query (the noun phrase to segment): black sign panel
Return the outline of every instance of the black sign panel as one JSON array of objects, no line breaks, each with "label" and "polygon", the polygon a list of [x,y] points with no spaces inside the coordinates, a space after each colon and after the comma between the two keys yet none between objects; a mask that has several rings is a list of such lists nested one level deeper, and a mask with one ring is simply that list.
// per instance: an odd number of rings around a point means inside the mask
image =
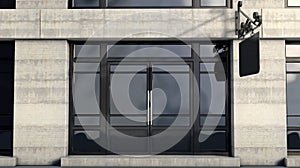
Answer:
[{"label": "black sign panel", "polygon": [[260,56],[259,37],[259,32],[257,33],[251,37],[245,40],[239,44],[239,71],[240,77],[251,75],[259,73],[260,69]]}]

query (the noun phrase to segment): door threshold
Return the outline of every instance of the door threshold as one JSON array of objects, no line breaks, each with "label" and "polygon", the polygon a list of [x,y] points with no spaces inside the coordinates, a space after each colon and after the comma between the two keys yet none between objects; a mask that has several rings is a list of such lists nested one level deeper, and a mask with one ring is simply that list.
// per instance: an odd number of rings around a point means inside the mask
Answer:
[{"label": "door threshold", "polygon": [[139,155],[135,156],[108,155],[101,156],[99,155],[80,155],[72,156],[73,155],[61,158],[61,167],[126,167],[185,167],[240,167],[240,158],[226,156],[206,155],[197,156],[193,155],[163,155],[143,156]]}]

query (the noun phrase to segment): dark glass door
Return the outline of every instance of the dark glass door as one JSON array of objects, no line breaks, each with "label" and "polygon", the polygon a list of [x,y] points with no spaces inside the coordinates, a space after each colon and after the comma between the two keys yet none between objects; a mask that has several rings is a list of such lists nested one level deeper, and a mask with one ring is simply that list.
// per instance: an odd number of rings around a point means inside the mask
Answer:
[{"label": "dark glass door", "polygon": [[[161,136],[154,136],[163,132],[172,126],[172,129],[168,131],[167,138],[178,136],[178,134],[186,134],[185,132],[192,122],[190,108],[191,103],[190,88],[190,69],[189,65],[171,64],[156,64],[152,62],[128,64],[117,65],[110,64],[110,83],[109,87],[110,97],[109,105],[110,109],[108,117],[110,124],[115,130],[109,130],[109,142],[112,147],[116,147],[118,144],[117,132],[121,132],[127,135],[135,137],[148,137],[146,141],[128,142],[128,149],[123,145],[120,149],[125,150],[120,152],[131,154],[147,154],[158,153],[161,149]],[[174,153],[191,152],[191,136],[189,133],[176,145],[164,153]],[[132,143],[136,143],[137,148],[132,148]]]}]

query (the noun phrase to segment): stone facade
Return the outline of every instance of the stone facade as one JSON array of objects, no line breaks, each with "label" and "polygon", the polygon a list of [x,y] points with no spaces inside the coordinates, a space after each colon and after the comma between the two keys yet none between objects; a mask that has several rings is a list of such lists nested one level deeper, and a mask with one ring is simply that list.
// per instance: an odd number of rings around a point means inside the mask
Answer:
[{"label": "stone facade", "polygon": [[[0,39],[15,39],[15,86],[13,158],[0,158],[0,166],[16,165],[58,165],[63,158],[64,166],[72,165],[73,158],[68,156],[69,77],[69,49],[68,40],[84,39],[115,40],[126,38],[138,38],[149,39],[177,37],[187,40],[200,40],[208,38],[216,40],[232,40],[232,46],[232,117],[232,151],[235,165],[280,165],[291,160],[291,164],[297,165],[300,161],[294,158],[287,159],[286,122],[286,80],[285,57],[285,40],[292,38],[300,38],[300,10],[296,8],[286,8],[286,0],[244,0],[244,8],[251,15],[255,10],[263,14],[263,24],[260,29],[261,33],[261,70],[259,74],[241,78],[238,73],[239,57],[238,47],[239,41],[235,33],[235,15],[237,0],[234,0],[232,9],[206,9],[75,9],[68,9],[68,0],[17,0],[15,9],[0,9]],[[228,165],[228,160],[221,158],[213,157],[204,159],[194,158],[195,162],[200,165],[215,166],[214,161],[221,166],[222,161]],[[83,156],[81,161],[89,160],[98,164],[97,158],[87,158]],[[119,162],[120,158],[105,158],[116,161],[116,166]],[[83,166],[82,163],[74,166]]]}]

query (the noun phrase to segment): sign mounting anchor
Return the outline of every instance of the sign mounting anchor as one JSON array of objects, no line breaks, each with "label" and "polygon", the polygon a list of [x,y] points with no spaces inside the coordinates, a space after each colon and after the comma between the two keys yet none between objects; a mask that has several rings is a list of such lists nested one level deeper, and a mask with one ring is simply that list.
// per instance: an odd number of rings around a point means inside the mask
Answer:
[{"label": "sign mounting anchor", "polygon": [[[246,35],[250,33],[253,34],[255,29],[256,29],[261,26],[262,22],[262,15],[258,15],[260,14],[258,12],[254,12],[253,15],[253,19],[252,19],[245,13],[241,10],[242,5],[242,1],[239,1],[237,7],[238,7],[238,11],[236,11],[236,18],[235,16],[236,24],[236,36],[237,34],[239,39],[243,39]],[[240,22],[241,20],[241,15],[242,15],[247,19],[246,22]]]}]

